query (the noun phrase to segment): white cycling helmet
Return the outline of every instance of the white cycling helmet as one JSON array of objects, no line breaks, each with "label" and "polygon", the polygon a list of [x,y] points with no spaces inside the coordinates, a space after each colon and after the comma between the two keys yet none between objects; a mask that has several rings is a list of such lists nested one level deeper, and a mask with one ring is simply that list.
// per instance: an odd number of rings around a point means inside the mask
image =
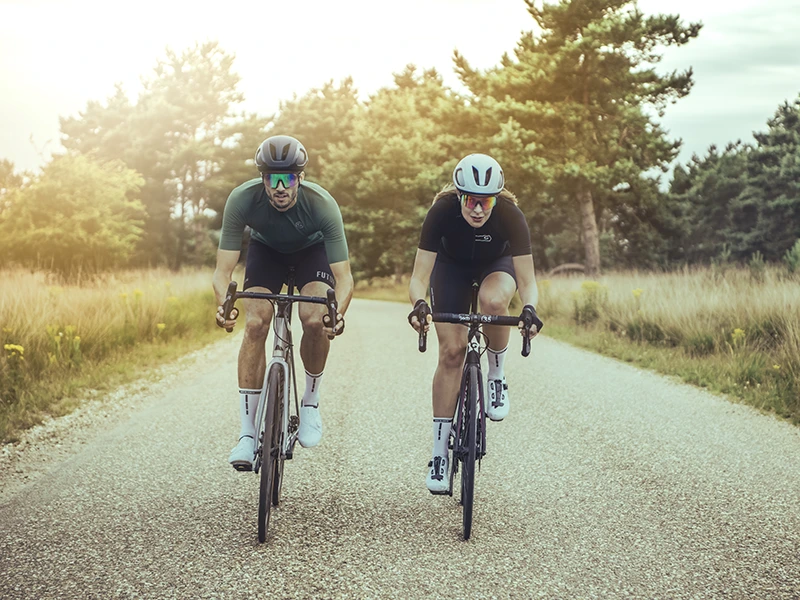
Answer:
[{"label": "white cycling helmet", "polygon": [[483,154],[472,154],[463,158],[457,165],[453,173],[453,181],[456,188],[460,193],[488,196],[498,194],[504,187],[504,177],[502,169],[498,162],[490,156]]}]

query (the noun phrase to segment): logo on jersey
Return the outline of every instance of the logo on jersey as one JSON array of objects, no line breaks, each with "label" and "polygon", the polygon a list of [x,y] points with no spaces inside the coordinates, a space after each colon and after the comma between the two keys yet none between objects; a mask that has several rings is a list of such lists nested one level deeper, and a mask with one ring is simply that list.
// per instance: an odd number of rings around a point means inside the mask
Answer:
[{"label": "logo on jersey", "polygon": [[493,237],[489,234],[476,234],[475,237],[475,241],[480,242],[491,242]]},{"label": "logo on jersey", "polygon": [[297,221],[295,224],[295,225],[298,229],[302,229],[304,228],[304,224],[300,221]]}]

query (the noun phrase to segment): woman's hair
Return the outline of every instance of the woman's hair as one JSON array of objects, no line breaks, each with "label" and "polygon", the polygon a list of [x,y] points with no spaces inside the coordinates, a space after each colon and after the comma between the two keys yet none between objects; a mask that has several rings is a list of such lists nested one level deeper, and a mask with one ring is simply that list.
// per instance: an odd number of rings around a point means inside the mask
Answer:
[{"label": "woman's hair", "polygon": [[[448,197],[452,197],[458,200],[459,193],[453,183],[448,183],[434,197],[432,204],[442,198]],[[504,188],[497,195],[500,199],[504,199],[512,202],[518,205],[518,201],[515,195],[506,188]]]}]

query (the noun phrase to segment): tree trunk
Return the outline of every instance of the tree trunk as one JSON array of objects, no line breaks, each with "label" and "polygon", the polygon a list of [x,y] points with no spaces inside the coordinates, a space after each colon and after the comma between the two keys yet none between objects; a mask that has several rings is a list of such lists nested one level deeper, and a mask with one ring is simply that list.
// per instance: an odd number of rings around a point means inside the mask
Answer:
[{"label": "tree trunk", "polygon": [[582,190],[577,193],[577,199],[580,205],[583,237],[583,241],[585,250],[585,259],[586,275],[591,278],[595,278],[599,276],[600,272],[599,236],[597,222],[595,214],[592,195],[590,191],[586,190]]}]

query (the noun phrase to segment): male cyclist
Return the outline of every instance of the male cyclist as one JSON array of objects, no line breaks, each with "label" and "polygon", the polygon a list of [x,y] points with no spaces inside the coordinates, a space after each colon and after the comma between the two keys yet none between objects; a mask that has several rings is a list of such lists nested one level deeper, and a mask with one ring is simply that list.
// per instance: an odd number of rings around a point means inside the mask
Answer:
[{"label": "male cyclist", "polygon": [[[453,174],[453,185],[448,184],[436,195],[424,221],[409,288],[409,297],[414,307],[408,320],[416,330],[429,328],[430,312],[425,299],[429,284],[433,312],[469,313],[472,281],[479,281],[479,307],[483,314],[508,315],[508,307],[517,288],[525,309],[532,313],[534,323],[529,335],[535,336],[542,325],[534,309],[538,299],[528,225],[513,193],[506,190],[503,172],[496,160],[484,154],[470,154],[458,163]],[[435,323],[440,355],[433,381],[433,454],[426,482],[431,493],[444,493],[448,488],[448,442],[459,389],[467,342],[467,330],[459,324]],[[488,339],[488,401],[485,414],[492,420],[500,421],[509,414],[509,398],[504,369],[510,329],[500,326],[484,326],[483,330]]]},{"label": "male cyclist", "polygon": [[[219,306],[216,316],[218,326],[232,328],[239,313],[235,308],[229,320],[225,322],[222,307],[227,289],[240,256],[243,233],[247,225],[251,230],[243,289],[255,292],[280,293],[290,266],[295,268],[295,284],[302,295],[325,297],[329,288],[335,288],[339,311],[335,323],[330,323],[324,305],[299,303],[298,312],[303,331],[299,352],[306,372],[306,385],[301,405],[298,440],[303,447],[315,447],[322,437],[322,424],[319,412],[319,391],[331,339],[343,331],[345,313],[352,297],[353,283],[341,213],[333,197],[319,185],[306,181],[304,170],[309,159],[304,146],[293,137],[278,134],[263,141],[255,153],[255,163],[262,177],[249,180],[232,191],[225,206],[213,286]],[[272,303],[243,298],[246,315],[244,336],[238,359],[241,428],[238,443],[229,456],[229,463],[239,471],[251,471],[254,456],[255,416],[266,367],[265,344],[273,314]]]}]

